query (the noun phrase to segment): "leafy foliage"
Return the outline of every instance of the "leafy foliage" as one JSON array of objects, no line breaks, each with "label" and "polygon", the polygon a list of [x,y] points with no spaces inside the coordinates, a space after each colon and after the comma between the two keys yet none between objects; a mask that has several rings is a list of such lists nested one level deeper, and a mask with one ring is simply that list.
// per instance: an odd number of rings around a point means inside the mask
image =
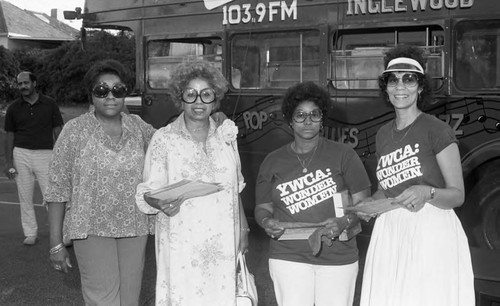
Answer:
[{"label": "leafy foliage", "polygon": [[17,91],[15,87],[16,79],[17,72],[19,71],[19,64],[14,55],[7,49],[3,46],[0,45],[0,104],[4,104],[11,100],[15,97]]},{"label": "leafy foliage", "polygon": [[104,31],[95,31],[87,34],[84,41],[78,41],[68,42],[54,49],[46,50],[33,50],[17,52],[15,54],[22,70],[29,70],[35,73],[38,78],[38,89],[42,92],[55,98],[60,104],[81,103],[87,103],[86,89],[82,87],[81,82],[88,69],[96,62],[105,59],[114,59],[119,61],[125,65],[134,75],[130,77],[135,80],[135,37],[126,35],[123,31],[117,35]]}]

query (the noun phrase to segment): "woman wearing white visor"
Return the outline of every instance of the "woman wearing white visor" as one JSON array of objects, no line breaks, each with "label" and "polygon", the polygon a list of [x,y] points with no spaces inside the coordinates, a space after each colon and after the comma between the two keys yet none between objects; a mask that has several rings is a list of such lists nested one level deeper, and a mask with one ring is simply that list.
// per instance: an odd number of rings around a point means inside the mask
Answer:
[{"label": "woman wearing white visor", "polygon": [[461,206],[464,200],[464,186],[457,140],[452,130],[448,125],[431,115],[422,112],[422,106],[431,100],[431,89],[424,70],[424,60],[422,51],[416,47],[398,46],[387,53],[385,59],[386,69],[378,80],[383,95],[394,107],[396,118],[380,128],[376,136],[378,190],[370,200],[387,198],[392,199],[393,209],[379,215],[376,220],[366,258],[361,299],[361,306],[463,306],[474,305],[474,282],[470,254],[466,236],[453,208]]}]

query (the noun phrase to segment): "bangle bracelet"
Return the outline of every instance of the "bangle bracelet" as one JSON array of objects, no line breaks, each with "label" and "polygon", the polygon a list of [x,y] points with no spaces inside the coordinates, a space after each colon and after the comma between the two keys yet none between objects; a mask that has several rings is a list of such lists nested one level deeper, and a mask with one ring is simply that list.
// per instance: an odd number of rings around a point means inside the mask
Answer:
[{"label": "bangle bracelet", "polygon": [[247,227],[243,227],[245,228],[241,228],[241,231],[250,232],[250,229]]},{"label": "bangle bracelet", "polygon": [[60,243],[49,250],[49,254],[52,255],[53,255],[59,252],[64,248],[65,248],[65,245],[62,243]]}]

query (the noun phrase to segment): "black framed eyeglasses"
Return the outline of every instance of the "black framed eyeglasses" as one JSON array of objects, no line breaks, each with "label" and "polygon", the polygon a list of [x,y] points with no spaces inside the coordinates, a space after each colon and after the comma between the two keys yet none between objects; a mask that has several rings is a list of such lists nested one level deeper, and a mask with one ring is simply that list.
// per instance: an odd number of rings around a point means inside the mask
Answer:
[{"label": "black framed eyeglasses", "polygon": [[116,83],[110,88],[108,84],[103,82],[96,84],[92,90],[92,93],[95,97],[100,98],[104,98],[108,96],[109,92],[111,92],[115,98],[124,98],[127,94],[127,87],[125,84],[121,83]]},{"label": "black framed eyeglasses", "polygon": [[307,118],[308,117],[310,118],[312,122],[320,122],[322,119],[322,111],[318,109],[314,110],[309,113],[298,111],[293,113],[292,118],[296,123],[303,123]]},{"label": "black framed eyeglasses", "polygon": [[386,86],[389,87],[396,87],[398,84],[400,80],[401,80],[404,86],[408,88],[412,88],[417,86],[419,78],[417,74],[411,73],[406,73],[400,78],[399,78],[395,75],[391,73],[385,78]]},{"label": "black framed eyeglasses", "polygon": [[212,103],[216,100],[216,95],[215,91],[211,88],[207,88],[203,89],[198,92],[196,89],[192,88],[186,88],[182,93],[182,100],[186,103],[190,104],[194,103],[197,99],[199,96],[203,103],[208,104]]}]

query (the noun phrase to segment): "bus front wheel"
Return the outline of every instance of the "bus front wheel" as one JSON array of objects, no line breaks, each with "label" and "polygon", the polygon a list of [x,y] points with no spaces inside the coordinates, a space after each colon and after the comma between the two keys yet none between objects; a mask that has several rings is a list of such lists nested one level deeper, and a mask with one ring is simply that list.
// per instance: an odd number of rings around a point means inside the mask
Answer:
[{"label": "bus front wheel", "polygon": [[471,245],[491,249],[500,249],[500,170],[499,163],[493,163],[487,170],[481,173],[479,181],[473,188],[467,197],[463,208],[461,211],[460,216]]}]

